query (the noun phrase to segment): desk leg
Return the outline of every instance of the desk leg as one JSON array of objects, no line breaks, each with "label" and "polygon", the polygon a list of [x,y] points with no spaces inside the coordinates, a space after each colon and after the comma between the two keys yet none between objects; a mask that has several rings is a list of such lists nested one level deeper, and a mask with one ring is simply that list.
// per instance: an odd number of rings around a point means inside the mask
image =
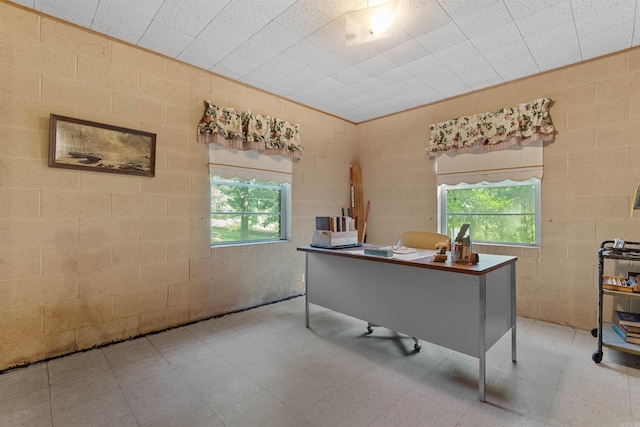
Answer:
[{"label": "desk leg", "polygon": [[479,313],[479,352],[478,350],[479,358],[479,400],[484,403],[485,399],[486,367],[486,309],[486,275],[481,275],[479,279],[479,290],[480,294],[479,297],[480,302]]},{"label": "desk leg", "polygon": [[309,287],[308,285],[309,281],[308,268],[309,263],[308,259],[309,255],[308,253],[305,253],[305,325],[308,329],[309,327],[309,308],[308,291]]},{"label": "desk leg", "polygon": [[516,299],[516,264],[514,261],[511,265],[511,318],[512,340],[512,362],[516,362],[517,358],[516,349],[517,336],[516,331],[517,320]]}]

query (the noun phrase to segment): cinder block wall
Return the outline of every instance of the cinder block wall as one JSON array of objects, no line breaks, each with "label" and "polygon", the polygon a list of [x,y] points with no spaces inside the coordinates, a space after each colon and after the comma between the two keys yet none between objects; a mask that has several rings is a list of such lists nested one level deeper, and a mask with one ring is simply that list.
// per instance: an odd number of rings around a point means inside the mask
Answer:
[{"label": "cinder block wall", "polygon": [[[285,298],[303,292],[304,257],[294,248],[309,242],[315,214],[336,214],[348,200],[349,165],[355,149],[355,125],[189,66],[40,15],[0,0],[0,371],[10,367]],[[300,124],[304,148],[303,159],[293,165],[293,237],[292,242],[211,249],[209,245],[209,188],[206,146],[196,143],[196,126],[204,111],[204,101],[275,116]],[[47,164],[50,113],[157,133],[156,174],[154,178],[49,168]]]},{"label": "cinder block wall", "polygon": [[[595,327],[597,304],[597,251],[601,242],[620,237],[630,241],[640,241],[640,215],[631,218],[630,209],[632,196],[640,181],[640,50],[637,48],[579,64],[358,125],[357,158],[362,162],[366,197],[372,202],[367,234],[372,242],[390,244],[405,229],[437,230],[437,193],[434,161],[428,159],[424,152],[430,124],[460,116],[490,111],[543,97],[550,97],[554,102],[550,110],[557,132],[556,141],[544,146],[544,176],[542,182],[541,248],[473,246],[481,252],[517,255],[518,315],[586,329]],[[610,318],[613,309],[630,309],[640,312],[640,304],[630,305],[628,299],[606,298],[605,317]],[[625,274],[627,270],[638,271],[640,267],[626,264],[606,264],[611,273]]]}]

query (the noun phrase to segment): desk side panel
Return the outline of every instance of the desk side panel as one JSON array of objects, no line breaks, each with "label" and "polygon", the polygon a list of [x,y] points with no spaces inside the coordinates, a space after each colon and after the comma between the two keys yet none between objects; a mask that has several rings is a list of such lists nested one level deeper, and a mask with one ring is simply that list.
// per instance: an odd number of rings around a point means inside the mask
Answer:
[{"label": "desk side panel", "polygon": [[373,260],[350,258],[308,253],[307,296],[309,302],[439,345],[473,356],[478,357],[479,299],[479,277],[473,275],[377,262]]},{"label": "desk side panel", "polygon": [[515,262],[487,274],[486,283],[486,334],[485,338],[487,350],[491,348],[505,333],[511,329],[511,310],[516,308],[511,306],[511,296],[512,292],[511,281],[511,269],[515,268]]}]

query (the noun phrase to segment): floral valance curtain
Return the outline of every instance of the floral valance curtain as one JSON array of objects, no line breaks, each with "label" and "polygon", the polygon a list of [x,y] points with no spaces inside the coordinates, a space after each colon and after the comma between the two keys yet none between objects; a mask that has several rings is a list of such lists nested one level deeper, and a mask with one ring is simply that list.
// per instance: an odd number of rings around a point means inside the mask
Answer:
[{"label": "floral valance curtain", "polygon": [[524,146],[534,141],[553,141],[555,137],[555,130],[548,111],[551,101],[547,98],[540,98],[529,103],[521,104],[511,108],[503,108],[497,111],[457,118],[431,125],[429,142],[426,150],[431,158],[439,157],[443,152],[464,153],[471,152],[478,148],[488,151],[500,150],[516,144]]},{"label": "floral valance curtain", "polygon": [[267,155],[280,155],[299,160],[303,148],[301,144],[298,124],[292,125],[286,121],[273,117],[253,114],[249,111],[240,111],[227,107],[219,107],[205,100],[205,111],[203,117],[198,125],[198,142],[205,143],[218,143],[227,148],[234,148],[240,150],[255,150]]}]

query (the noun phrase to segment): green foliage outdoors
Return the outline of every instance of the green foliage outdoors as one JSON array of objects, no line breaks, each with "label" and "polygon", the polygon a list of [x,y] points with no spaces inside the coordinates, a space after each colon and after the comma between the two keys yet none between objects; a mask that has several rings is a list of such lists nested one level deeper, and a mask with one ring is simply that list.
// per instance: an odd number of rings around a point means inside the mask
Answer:
[{"label": "green foliage outdoors", "polygon": [[536,232],[535,227],[535,196],[536,190],[534,185],[517,185],[519,186],[456,188],[447,188],[447,225],[449,230],[466,223],[470,224],[472,241],[496,242],[531,245],[535,243]]},{"label": "green foliage outdoors", "polygon": [[248,182],[236,178],[232,179],[223,179],[219,177],[213,177],[211,188],[211,210],[212,214],[211,239],[212,243],[218,243],[272,239],[279,239],[281,232],[280,212],[281,188],[274,182],[263,183],[257,180],[252,180]]}]

